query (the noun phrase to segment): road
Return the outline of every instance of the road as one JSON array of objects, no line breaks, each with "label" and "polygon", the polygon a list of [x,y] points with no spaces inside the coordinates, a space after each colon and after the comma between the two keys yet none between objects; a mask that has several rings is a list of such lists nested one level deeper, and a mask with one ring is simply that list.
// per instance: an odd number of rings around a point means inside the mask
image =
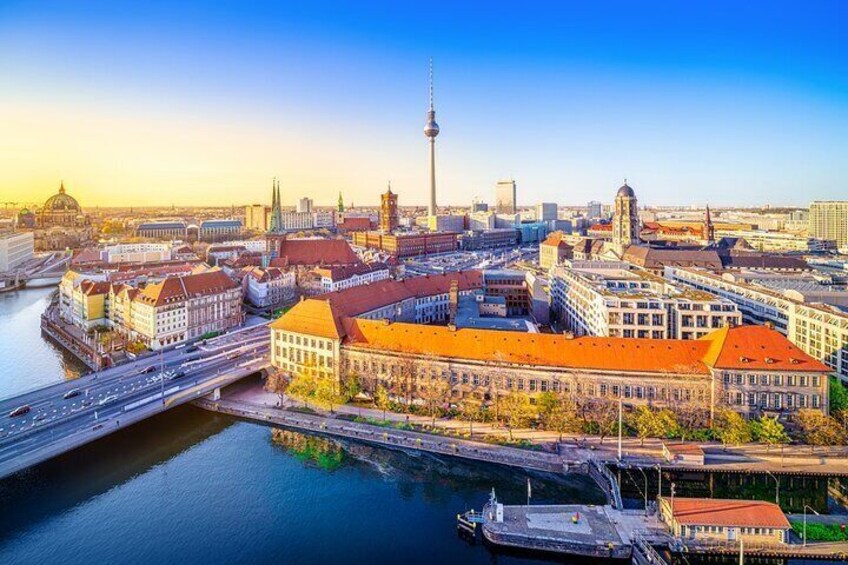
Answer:
[{"label": "road", "polygon": [[[270,340],[268,326],[263,325],[232,332],[208,341],[203,346],[190,346],[165,352],[156,357],[135,361],[75,379],[27,392],[15,397],[0,400],[0,478],[64,452],[123,427],[222,386],[267,366]],[[30,408],[23,414],[12,417],[12,412],[22,407]]]}]

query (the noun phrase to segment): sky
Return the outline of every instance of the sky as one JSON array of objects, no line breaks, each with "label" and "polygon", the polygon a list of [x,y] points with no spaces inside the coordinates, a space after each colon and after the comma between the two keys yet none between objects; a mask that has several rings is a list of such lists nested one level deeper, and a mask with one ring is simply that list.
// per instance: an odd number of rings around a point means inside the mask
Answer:
[{"label": "sky", "polygon": [[468,205],[475,196],[492,203],[497,179],[515,178],[521,206],[547,201],[576,206],[594,198],[609,203],[625,177],[643,205],[805,205],[812,199],[848,199],[844,183],[848,154],[848,1],[728,1],[456,2],[235,2],[121,1],[53,2],[0,0],[0,202],[41,202],[56,191],[61,180],[83,206],[270,204],[271,178],[280,178],[284,205],[308,195],[319,205],[335,204],[340,190],[348,204],[376,205],[389,180],[401,206],[427,203],[428,143],[422,132],[428,101],[428,58],[434,60],[436,113],[442,131],[437,140],[437,198],[440,205]]}]

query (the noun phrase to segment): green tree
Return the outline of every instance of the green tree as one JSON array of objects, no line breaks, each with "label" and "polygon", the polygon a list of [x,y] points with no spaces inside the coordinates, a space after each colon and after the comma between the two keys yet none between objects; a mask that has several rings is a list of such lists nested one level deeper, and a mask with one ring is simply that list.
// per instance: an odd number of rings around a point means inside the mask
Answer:
[{"label": "green tree", "polygon": [[563,432],[574,430],[577,416],[577,406],[571,398],[548,391],[540,394],[537,400],[537,405],[543,425],[547,430],[556,431],[559,435],[559,441],[562,441]]},{"label": "green tree", "polygon": [[757,421],[752,423],[753,435],[757,441],[767,446],[767,452],[773,446],[788,443],[789,437],[785,430],[783,425],[778,421],[777,417],[769,417],[764,415]]},{"label": "green tree", "polygon": [[521,392],[513,392],[506,396],[502,402],[502,409],[507,413],[507,422],[510,441],[513,439],[513,429],[522,427],[528,424],[533,415],[533,409],[528,394]]},{"label": "green tree", "polygon": [[390,406],[391,402],[388,390],[380,383],[375,390],[374,399],[375,406],[383,411],[383,421],[387,420],[386,419],[386,412]]},{"label": "green tree", "polygon": [[829,406],[831,414],[848,410],[848,389],[842,384],[840,380],[832,376],[829,379]]},{"label": "green tree", "polygon": [[832,417],[826,416],[818,410],[800,410],[796,419],[800,429],[804,442],[811,446],[811,450],[817,446],[844,445],[846,438],[846,433],[844,429],[837,420]]},{"label": "green tree", "polygon": [[311,371],[304,370],[297,373],[292,379],[286,390],[286,394],[291,397],[302,401],[308,406],[309,402],[314,396],[317,384],[315,376]]},{"label": "green tree", "polygon": [[663,431],[660,426],[660,421],[658,417],[658,412],[645,405],[639,405],[630,417],[630,424],[636,431],[637,435],[640,439],[640,445],[644,445],[644,439],[651,437],[657,437],[662,435]]},{"label": "green tree", "polygon": [[460,417],[469,423],[469,435],[473,437],[473,423],[478,420],[481,416],[482,403],[477,399],[470,395],[462,400],[460,406]]},{"label": "green tree", "polygon": [[334,406],[345,402],[345,397],[340,391],[334,375],[327,373],[323,373],[316,376],[315,387],[312,397],[315,404],[322,408],[328,409],[333,413]]},{"label": "green tree", "polygon": [[729,409],[723,409],[718,412],[713,423],[714,432],[717,438],[724,444],[725,448],[729,445],[736,445],[750,442],[752,438],[751,428],[744,418],[738,413]]},{"label": "green tree", "polygon": [[347,375],[343,383],[343,389],[346,402],[353,399],[362,392],[362,389],[359,374],[351,370]]}]

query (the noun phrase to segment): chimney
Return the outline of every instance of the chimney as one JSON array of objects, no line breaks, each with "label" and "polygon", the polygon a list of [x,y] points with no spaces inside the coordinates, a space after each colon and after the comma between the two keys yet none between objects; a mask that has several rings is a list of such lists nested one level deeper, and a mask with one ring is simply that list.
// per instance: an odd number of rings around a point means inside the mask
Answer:
[{"label": "chimney", "polygon": [[564,338],[570,340],[574,339],[574,333],[570,331],[568,331],[563,333]]}]

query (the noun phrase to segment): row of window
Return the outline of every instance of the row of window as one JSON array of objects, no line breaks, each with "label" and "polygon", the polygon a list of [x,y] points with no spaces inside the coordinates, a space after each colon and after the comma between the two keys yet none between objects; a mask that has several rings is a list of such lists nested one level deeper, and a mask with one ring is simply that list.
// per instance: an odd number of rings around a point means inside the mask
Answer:
[{"label": "row of window", "polygon": [[758,375],[754,374],[745,375],[736,373],[738,374],[724,374],[723,381],[725,385],[735,384],[740,386],[745,384],[750,385],[770,386],[807,387],[819,388],[822,382],[820,375],[798,375],[762,374]]}]

